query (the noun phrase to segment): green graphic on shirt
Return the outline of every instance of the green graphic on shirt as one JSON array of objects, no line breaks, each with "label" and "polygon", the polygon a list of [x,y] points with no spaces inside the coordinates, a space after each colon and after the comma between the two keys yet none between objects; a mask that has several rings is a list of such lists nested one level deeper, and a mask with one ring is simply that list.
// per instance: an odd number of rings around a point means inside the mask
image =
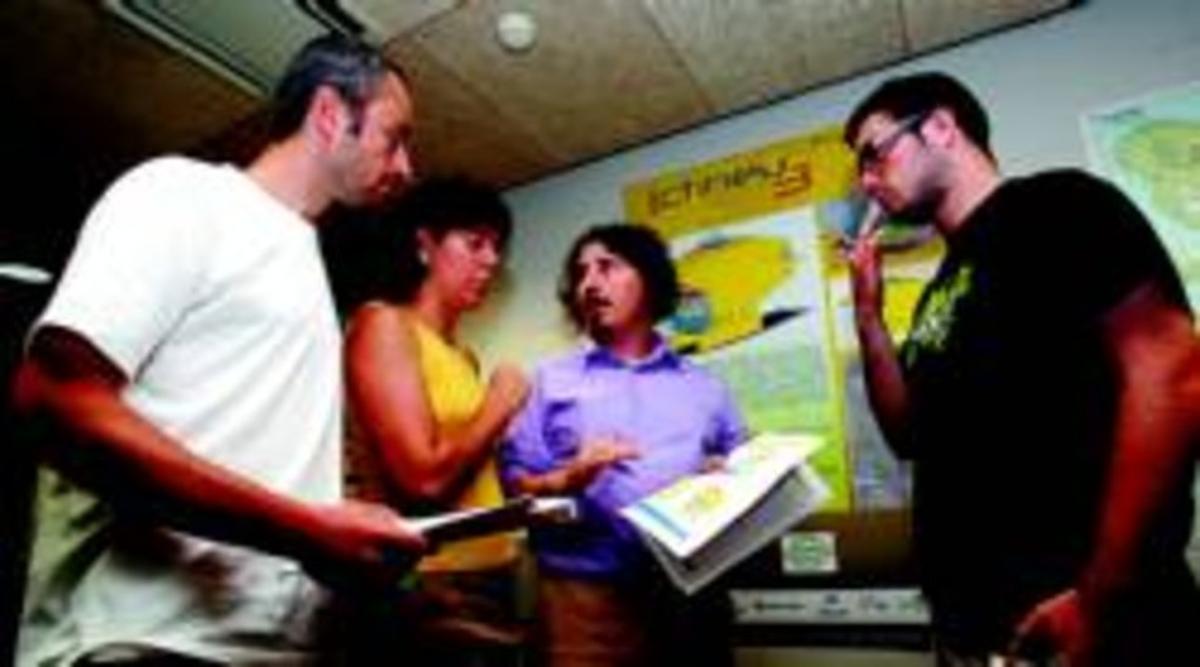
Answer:
[{"label": "green graphic on shirt", "polygon": [[958,268],[954,275],[933,287],[928,297],[918,313],[909,335],[905,361],[906,365],[912,365],[918,353],[927,351],[937,353],[943,352],[954,323],[956,306],[960,299],[971,291],[972,286],[973,266],[965,264]]}]

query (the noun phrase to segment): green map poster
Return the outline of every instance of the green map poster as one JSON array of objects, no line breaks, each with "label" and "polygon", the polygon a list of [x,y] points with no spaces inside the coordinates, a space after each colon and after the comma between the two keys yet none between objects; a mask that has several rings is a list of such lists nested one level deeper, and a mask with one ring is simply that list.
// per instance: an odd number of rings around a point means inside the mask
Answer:
[{"label": "green map poster", "polygon": [[1083,120],[1083,130],[1092,163],[1100,173],[1121,187],[1149,217],[1183,277],[1193,309],[1200,307],[1200,82],[1182,88],[1159,92],[1118,106],[1086,114]]}]

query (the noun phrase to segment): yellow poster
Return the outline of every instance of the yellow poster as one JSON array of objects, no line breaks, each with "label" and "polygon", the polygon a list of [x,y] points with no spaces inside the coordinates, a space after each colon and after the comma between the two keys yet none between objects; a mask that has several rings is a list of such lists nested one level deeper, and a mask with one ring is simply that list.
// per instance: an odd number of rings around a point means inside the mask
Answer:
[{"label": "yellow poster", "polygon": [[630,184],[625,191],[626,212],[629,219],[655,228],[666,237],[674,237],[740,220],[846,196],[853,173],[853,157],[841,142],[841,127],[833,126],[804,136],[786,140],[708,163],[681,169]]},{"label": "yellow poster", "polygon": [[824,510],[845,510],[851,506],[850,463],[845,440],[842,365],[838,359],[819,221],[819,204],[847,197],[852,179],[852,156],[842,143],[840,128],[834,127],[708,163],[680,169],[629,185],[625,192],[626,213],[632,221],[656,228],[670,244],[684,290],[680,308],[663,328],[672,345],[722,377],[732,389],[754,432],[813,433],[831,443],[815,455],[812,463],[834,493]]},{"label": "yellow poster", "polygon": [[[813,465],[834,493],[823,511],[840,511],[856,507],[895,507],[908,503],[908,476],[891,455],[870,414],[862,383],[847,271],[842,251],[866,204],[854,191],[854,160],[835,126],[702,164],[677,168],[628,185],[623,195],[628,219],[657,229],[670,245],[684,291],[680,309],[662,328],[671,344],[723,378],[734,393],[753,430],[760,432],[810,433],[830,443],[813,458]],[[885,316],[896,338],[905,335],[915,302],[938,263],[942,250],[930,228],[885,224],[881,244],[885,257]]]}]

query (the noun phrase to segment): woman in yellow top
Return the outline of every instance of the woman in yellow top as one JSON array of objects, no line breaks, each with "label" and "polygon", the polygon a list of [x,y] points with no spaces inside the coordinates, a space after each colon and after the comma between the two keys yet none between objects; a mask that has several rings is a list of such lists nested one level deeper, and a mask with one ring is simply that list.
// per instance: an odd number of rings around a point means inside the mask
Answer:
[{"label": "woman in yellow top", "polygon": [[[484,383],[473,353],[459,342],[455,333],[462,315],[480,306],[498,272],[511,227],[510,212],[495,192],[462,179],[441,179],[416,185],[385,220],[391,239],[379,245],[390,258],[376,297],[355,309],[346,334],[346,369],[351,411],[358,432],[353,441],[362,449],[351,460],[351,473],[359,476],[360,495],[386,499],[410,516],[503,502],[493,457],[494,444],[525,399],[529,387],[522,373],[513,366],[499,365]],[[504,608],[512,610],[511,595],[518,547],[512,535],[498,535],[448,545],[419,563],[420,585],[440,606],[424,639],[439,642],[505,640]],[[451,657],[439,656],[442,665]]]}]

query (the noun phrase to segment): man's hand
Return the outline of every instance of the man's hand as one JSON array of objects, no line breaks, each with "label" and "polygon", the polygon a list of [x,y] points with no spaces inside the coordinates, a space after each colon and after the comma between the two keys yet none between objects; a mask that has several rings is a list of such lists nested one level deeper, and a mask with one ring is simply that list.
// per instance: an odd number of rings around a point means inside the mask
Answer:
[{"label": "man's hand", "polygon": [[605,468],[618,462],[638,457],[639,453],[636,447],[627,441],[616,437],[605,437],[586,440],[575,458],[559,471],[561,475],[562,492],[574,493],[584,490]]},{"label": "man's hand", "polygon": [[571,495],[584,491],[606,467],[640,456],[637,448],[625,440],[615,437],[604,437],[585,440],[575,457],[558,467],[544,473],[519,475],[515,481],[516,487],[519,493],[541,496]]},{"label": "man's hand", "polygon": [[1011,655],[1039,657],[1058,654],[1065,658],[1068,667],[1086,667],[1092,664],[1096,638],[1096,630],[1093,614],[1086,608],[1076,589],[1069,589],[1039,603],[1018,625],[1009,651]]},{"label": "man's hand", "polygon": [[391,591],[402,577],[407,574],[428,546],[421,534],[397,514],[386,506],[350,500],[340,504],[317,507],[315,511],[317,519],[311,532],[315,543],[311,555],[302,559],[306,568],[314,577],[333,589],[345,592],[367,594]]},{"label": "man's hand", "polygon": [[883,309],[883,287],[881,255],[878,242],[880,231],[873,228],[856,237],[846,256],[851,272],[851,283],[856,314],[861,317],[882,317]]},{"label": "man's hand", "polygon": [[702,462],[699,472],[702,474],[714,473],[726,470],[727,457],[723,455],[707,455]]}]

